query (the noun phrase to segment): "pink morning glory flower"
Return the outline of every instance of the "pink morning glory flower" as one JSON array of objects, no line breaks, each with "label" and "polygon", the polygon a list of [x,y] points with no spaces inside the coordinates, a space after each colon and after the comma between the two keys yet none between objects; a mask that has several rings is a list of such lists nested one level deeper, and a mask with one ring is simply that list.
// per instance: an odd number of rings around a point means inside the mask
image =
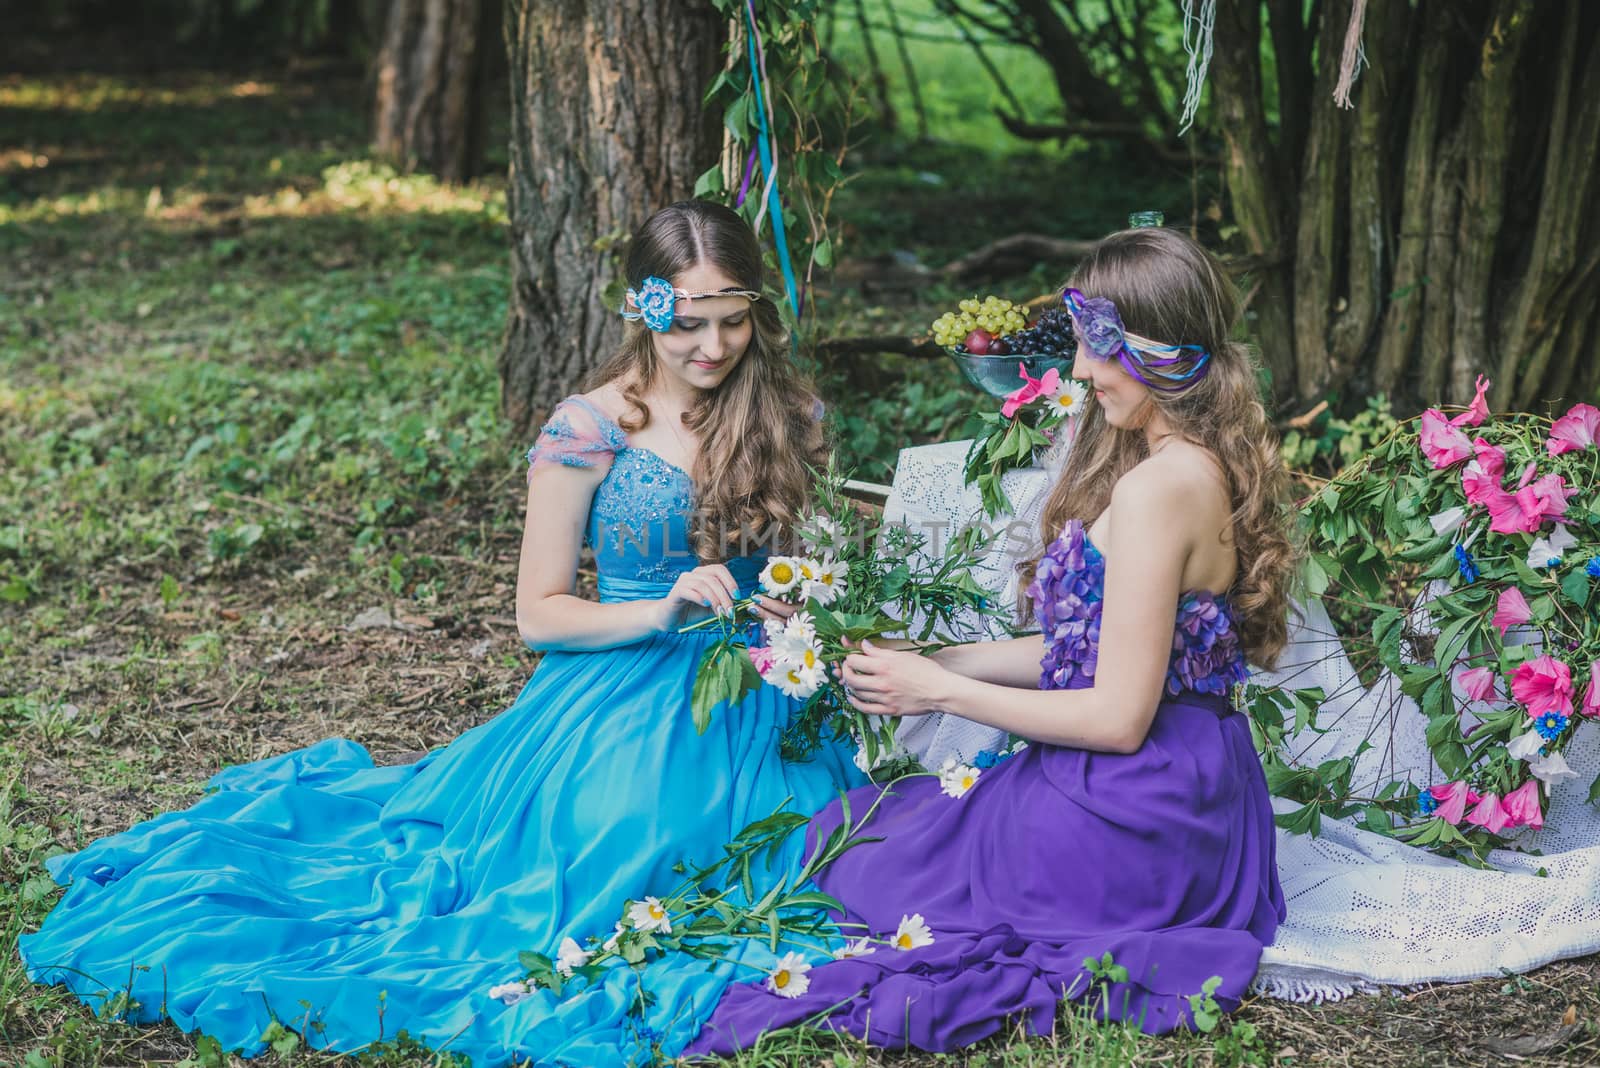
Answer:
[{"label": "pink morning glory flower", "polygon": [[755,646],[747,648],[747,654],[758,673],[764,677],[772,668],[776,660],[776,654],[770,646]]},{"label": "pink morning glory flower", "polygon": [[1537,779],[1530,778],[1519,787],[1505,796],[1500,805],[1507,818],[1507,827],[1528,826],[1538,829],[1543,826],[1542,810],[1540,806]]},{"label": "pink morning glory flower", "polygon": [[1478,375],[1476,379],[1476,394],[1466,411],[1448,420],[1452,426],[1476,426],[1482,423],[1489,415],[1485,394],[1491,383],[1484,375]]},{"label": "pink morning glory flower", "polygon": [[1479,797],[1463,779],[1452,783],[1432,786],[1428,791],[1440,805],[1433,814],[1452,824],[1458,824],[1463,817],[1467,805],[1478,801]]},{"label": "pink morning glory flower", "polygon": [[1581,704],[1578,709],[1579,714],[1586,717],[1600,717],[1600,659],[1591,664],[1589,681]]},{"label": "pink morning glory flower", "polygon": [[1019,362],[1019,373],[1025,384],[1008,395],[1000,411],[1005,418],[1012,418],[1020,408],[1030,403],[1039,397],[1057,390],[1060,378],[1058,369],[1054,368],[1048,369],[1041,378],[1035,379],[1027,374],[1026,364]]},{"label": "pink morning glory flower", "polygon": [[1467,698],[1474,701],[1482,701],[1493,695],[1496,671],[1489,667],[1478,667],[1459,673],[1456,680]]},{"label": "pink morning glory flower", "polygon": [[1435,469],[1445,468],[1474,456],[1473,444],[1464,433],[1450,423],[1438,409],[1429,409],[1420,416],[1419,446]]},{"label": "pink morning glory flower", "polygon": [[1498,834],[1510,824],[1510,817],[1501,804],[1497,795],[1492,792],[1482,796],[1475,807],[1466,817],[1467,822],[1484,828],[1493,834]]},{"label": "pink morning glory flower", "polygon": [[1567,452],[1576,451],[1594,446],[1600,438],[1600,410],[1589,404],[1576,404],[1553,424],[1550,436],[1545,444],[1549,455],[1554,456]]},{"label": "pink morning glory flower", "polygon": [[1528,622],[1531,618],[1531,609],[1519,588],[1508,587],[1500,593],[1492,620],[1492,625],[1498,629],[1503,640],[1508,629]]},{"label": "pink morning glory flower", "polygon": [[1504,450],[1480,438],[1474,442],[1474,458],[1465,468],[1462,476],[1463,490],[1469,503],[1482,505],[1487,503],[1490,497],[1503,492],[1501,484],[1505,469],[1506,456]]},{"label": "pink morning glory flower", "polygon": [[1566,717],[1572,713],[1573,687],[1569,666],[1547,654],[1518,666],[1513,675],[1511,687],[1514,698],[1526,706],[1531,719],[1548,712],[1555,712]]}]

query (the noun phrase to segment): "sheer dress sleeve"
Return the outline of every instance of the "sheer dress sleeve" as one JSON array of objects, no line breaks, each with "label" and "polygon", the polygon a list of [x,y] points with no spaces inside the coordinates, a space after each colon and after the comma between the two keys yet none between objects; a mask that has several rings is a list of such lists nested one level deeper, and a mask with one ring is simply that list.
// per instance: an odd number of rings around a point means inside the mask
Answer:
[{"label": "sheer dress sleeve", "polygon": [[527,454],[530,478],[540,468],[551,465],[608,470],[615,454],[625,446],[625,431],[591,403],[578,396],[572,396],[558,404],[542,428],[537,440]]}]

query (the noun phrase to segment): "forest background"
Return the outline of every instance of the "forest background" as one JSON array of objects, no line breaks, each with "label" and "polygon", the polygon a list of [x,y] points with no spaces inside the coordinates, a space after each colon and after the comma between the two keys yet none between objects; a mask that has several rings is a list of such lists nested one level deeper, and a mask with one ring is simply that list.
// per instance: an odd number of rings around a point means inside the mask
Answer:
[{"label": "forest background", "polygon": [[[534,666],[510,620],[525,449],[539,418],[613,338],[616,237],[670,197],[688,195],[724,154],[730,112],[749,90],[726,53],[732,5],[556,0],[70,0],[6,12],[0,51],[0,705],[0,1046],[25,1065],[228,1064],[227,1053],[169,1028],[134,1029],[25,982],[13,945],[54,900],[42,858],[192,799],[215,769],[343,734],[390,761],[408,759],[502,710]],[[1599,392],[1600,10],[1577,2],[1370,3],[1352,111],[1331,102],[1351,2],[1219,3],[1217,51],[1194,130],[1180,138],[1184,21],[1178,0],[832,0],[758,6],[779,80],[804,104],[777,133],[815,172],[780,188],[808,304],[796,333],[825,393],[841,457],[863,479],[887,482],[900,447],[959,437],[985,400],[924,339],[928,322],[963,297],[993,292],[1020,302],[1055,290],[1080,245],[1153,208],[1227,256],[1245,287],[1290,461],[1309,479],[1327,476],[1426,402],[1464,402],[1474,373],[1497,377],[1497,399],[1544,411]],[[1600,964],[1585,958],[1524,976],[1313,1007],[1258,1001],[1212,1035],[1145,1039],[1068,1012],[1054,1040],[1008,1035],[955,1058],[883,1055],[808,1033],[780,1037],[746,1060],[770,1064],[1499,1063],[1509,1055],[1585,1064],[1600,1048]],[[594,66],[571,27],[610,19],[629,77],[659,70],[661,50],[687,41],[674,79],[618,83],[637,125],[661,107],[703,148],[648,168],[626,152],[605,157],[617,171],[570,193],[585,222],[567,229],[591,269],[548,272],[522,252],[548,226],[517,177],[605,123],[529,105]],[[336,1064],[285,1030],[267,1057],[278,1064]],[[427,1064],[431,1055],[399,1042],[368,1061]],[[575,288],[553,299],[531,280],[560,274]]]}]

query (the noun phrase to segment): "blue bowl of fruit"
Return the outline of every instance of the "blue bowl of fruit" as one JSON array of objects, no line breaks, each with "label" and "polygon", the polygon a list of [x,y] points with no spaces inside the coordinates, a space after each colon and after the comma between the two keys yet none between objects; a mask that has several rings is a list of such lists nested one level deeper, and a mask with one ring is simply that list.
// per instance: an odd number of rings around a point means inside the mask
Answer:
[{"label": "blue bowl of fruit", "polygon": [[963,300],[957,313],[946,313],[932,325],[933,339],[947,351],[967,382],[994,398],[1004,397],[1022,385],[1021,370],[1036,379],[1054,367],[1064,376],[1069,375],[1076,348],[1070,315],[1063,309],[1046,311],[1030,322],[1023,316],[1022,309],[999,297]]}]

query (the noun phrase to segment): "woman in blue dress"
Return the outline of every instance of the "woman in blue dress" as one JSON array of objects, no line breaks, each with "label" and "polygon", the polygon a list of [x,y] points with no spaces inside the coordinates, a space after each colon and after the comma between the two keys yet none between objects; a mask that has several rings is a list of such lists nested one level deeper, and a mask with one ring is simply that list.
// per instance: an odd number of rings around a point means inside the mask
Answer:
[{"label": "woman in blue dress", "polygon": [[[804,765],[781,761],[777,738],[795,704],[765,685],[696,733],[689,711],[690,686],[710,633],[679,630],[752,590],[761,564],[740,542],[787,530],[800,516],[823,445],[813,392],[788,363],[779,315],[762,296],[760,250],[748,226],[727,208],[689,201],[656,212],[629,245],[627,337],[588,393],[561,402],[531,451],[527,515],[517,590],[517,620],[526,642],[547,652],[536,673],[508,711],[409,766],[376,768],[362,747],[340,739],[216,774],[206,798],[51,862],[51,872],[67,889],[41,928],[18,943],[35,981],[64,984],[93,1005],[117,998],[131,1021],[170,1020],[252,1054],[274,1020],[303,1034],[311,1048],[351,1051],[403,1029],[436,1048],[469,1055],[477,1068],[508,1063],[620,1066],[677,1054],[698,1029],[739,965],[678,958],[653,962],[643,975],[617,967],[583,991],[560,998],[516,984],[519,949],[556,953],[564,940],[609,935],[624,903],[671,890],[676,862],[713,862],[741,828],[784,805],[809,814],[861,780],[845,750],[828,747]],[[573,594],[582,544],[595,549],[600,604]],[[798,869],[802,843],[795,835],[772,878]]]}]

